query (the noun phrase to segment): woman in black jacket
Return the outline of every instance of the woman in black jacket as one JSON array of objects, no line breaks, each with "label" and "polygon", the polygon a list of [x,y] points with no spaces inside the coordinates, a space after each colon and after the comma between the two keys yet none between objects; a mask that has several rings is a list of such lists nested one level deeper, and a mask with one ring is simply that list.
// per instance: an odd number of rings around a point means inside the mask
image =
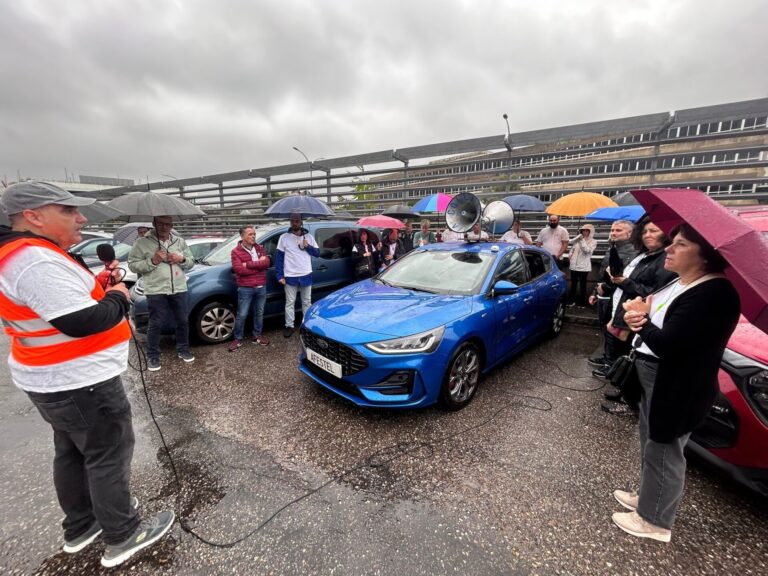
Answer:
[{"label": "woman in black jacket", "polygon": [[704,419],[713,405],[718,390],[717,373],[726,344],[737,324],[740,310],[739,296],[729,281],[721,273],[728,264],[690,225],[682,224],[671,232],[672,243],[666,250],[665,268],[678,274],[679,278],[644,300],[639,297],[624,303],[626,324],[637,334],[635,370],[641,393],[640,410],[641,478],[638,492],[615,491],[614,496],[629,512],[613,514],[613,521],[623,530],[633,535],[668,542],[677,509],[683,493],[686,464],[683,449],[691,433]]},{"label": "woman in black jacket", "polygon": [[[630,349],[629,328],[623,319],[624,311],[622,304],[626,301],[639,296],[645,297],[672,281],[677,275],[673,272],[664,268],[665,254],[664,248],[670,244],[668,237],[653,223],[646,217],[636,224],[631,239],[638,253],[624,268],[623,272],[618,276],[608,275],[616,288],[612,296],[612,316],[607,330],[615,337],[607,340],[605,358],[612,363],[620,356],[628,353]],[[610,400],[618,399],[618,394],[608,392],[605,397]]]},{"label": "woman in black jacket", "polygon": [[365,229],[359,229],[359,241],[352,247],[352,256],[356,279],[359,280],[369,278],[377,273],[379,265],[379,254],[375,246],[375,238],[369,238],[369,232]]}]

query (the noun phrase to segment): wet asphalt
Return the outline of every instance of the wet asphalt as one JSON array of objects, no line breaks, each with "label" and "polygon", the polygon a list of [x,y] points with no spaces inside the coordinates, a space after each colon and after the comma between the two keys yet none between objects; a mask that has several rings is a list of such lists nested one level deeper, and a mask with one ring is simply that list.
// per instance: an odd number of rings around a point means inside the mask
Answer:
[{"label": "wet asphalt", "polygon": [[[360,409],[315,385],[297,370],[298,336],[283,340],[278,323],[270,322],[266,333],[273,341],[267,348],[249,344],[230,354],[225,345],[193,347],[197,361],[188,365],[175,357],[172,341],[164,342],[163,370],[145,375],[149,397],[182,482],[180,491],[149,413],[138,371],[130,368],[123,379],[132,402],[137,443],[133,466],[133,489],[144,515],[172,507],[199,539],[175,525],[168,537],[114,570],[100,568],[101,540],[74,556],[61,553],[61,516],[51,482],[52,434],[26,398],[10,382],[5,363],[0,364],[0,486],[0,573],[5,574],[396,574],[521,574],[768,575],[768,504],[693,459],[689,460],[687,487],[670,544],[634,539],[611,524],[610,514],[621,509],[611,496],[611,490],[636,488],[639,466],[636,418],[611,416],[600,410],[602,382],[593,378],[584,359],[600,345],[596,328],[570,323],[558,338],[544,341],[487,375],[474,400],[464,411],[447,412],[437,408],[406,412]],[[7,355],[8,339],[1,337],[0,355]]]}]

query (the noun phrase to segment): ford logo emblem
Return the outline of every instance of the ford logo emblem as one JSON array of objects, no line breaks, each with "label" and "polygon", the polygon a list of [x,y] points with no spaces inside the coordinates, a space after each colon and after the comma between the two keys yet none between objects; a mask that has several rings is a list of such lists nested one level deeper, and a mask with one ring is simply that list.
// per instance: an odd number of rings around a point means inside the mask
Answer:
[{"label": "ford logo emblem", "polygon": [[316,343],[319,348],[323,350],[325,350],[329,348],[329,343],[326,341],[322,339],[317,339]]}]

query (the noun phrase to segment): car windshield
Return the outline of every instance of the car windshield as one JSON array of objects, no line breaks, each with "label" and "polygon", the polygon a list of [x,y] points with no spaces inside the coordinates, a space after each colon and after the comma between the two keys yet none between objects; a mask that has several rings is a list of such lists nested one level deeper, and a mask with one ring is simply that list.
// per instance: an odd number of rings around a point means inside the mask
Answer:
[{"label": "car windshield", "polygon": [[388,285],[432,293],[465,295],[478,293],[496,255],[473,251],[428,250],[414,252],[377,276],[378,280]]},{"label": "car windshield", "polygon": [[[202,263],[210,265],[215,265],[229,263],[231,262],[231,253],[240,239],[239,232],[223,242],[203,258]],[[284,224],[270,224],[266,225],[256,226],[256,242],[261,244],[270,233]]]}]

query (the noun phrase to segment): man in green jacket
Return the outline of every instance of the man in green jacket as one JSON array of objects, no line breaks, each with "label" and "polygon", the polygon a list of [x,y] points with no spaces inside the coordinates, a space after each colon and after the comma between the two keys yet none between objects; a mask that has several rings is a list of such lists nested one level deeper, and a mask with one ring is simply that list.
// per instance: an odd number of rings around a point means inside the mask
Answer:
[{"label": "man in green jacket", "polygon": [[194,358],[189,349],[186,271],[194,267],[194,257],[183,238],[172,232],[173,218],[169,216],[158,216],[153,219],[153,228],[143,237],[137,239],[128,257],[128,267],[142,278],[148,305],[149,317],[147,336],[147,356],[148,370],[155,371],[160,370],[160,333],[166,317],[172,313],[176,328],[176,345],[179,357],[186,362],[193,362]]}]

